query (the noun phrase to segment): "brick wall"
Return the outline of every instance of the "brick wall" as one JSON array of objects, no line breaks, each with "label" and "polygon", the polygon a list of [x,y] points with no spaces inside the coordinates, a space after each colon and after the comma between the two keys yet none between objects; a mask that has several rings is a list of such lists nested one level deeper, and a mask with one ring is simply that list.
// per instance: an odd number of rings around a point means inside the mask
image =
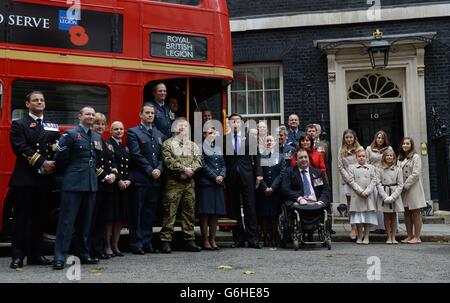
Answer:
[{"label": "brick wall", "polygon": [[[330,130],[329,119],[329,113],[327,67],[326,57],[322,55],[319,50],[314,47],[313,40],[357,36],[369,36],[375,28],[375,24],[355,24],[350,26],[346,25],[302,28],[244,32],[232,33],[234,63],[269,62],[281,62],[283,67],[285,114],[285,121],[289,112],[301,111],[301,128],[311,122],[320,122],[321,113],[324,117],[326,130]],[[428,128],[429,138],[431,139],[432,124],[430,110],[433,104],[448,127],[450,123],[449,115],[450,57],[450,18],[435,18],[424,20],[381,22],[376,24],[376,28],[380,28],[386,34],[403,34],[417,32],[435,31],[439,33],[436,41],[426,48],[426,74],[425,79]],[[429,164],[432,198],[437,199],[437,165],[433,145],[430,144]],[[308,100],[305,96],[309,84],[314,96]],[[450,145],[450,135],[446,138]],[[297,2],[311,2],[305,0]],[[346,2],[358,2],[356,1],[342,1]],[[337,1],[325,1],[332,3]]]},{"label": "brick wall", "polygon": [[[227,0],[228,7],[231,17],[237,17],[268,14],[274,14],[288,12],[304,12],[313,11],[332,10],[355,9],[362,9],[371,7],[373,5],[368,5],[366,0],[283,0],[258,0],[254,1],[248,0]],[[423,0],[380,0],[380,4],[383,6],[387,6],[404,5],[422,3],[430,3],[449,2],[444,0],[433,0],[429,1]]]}]

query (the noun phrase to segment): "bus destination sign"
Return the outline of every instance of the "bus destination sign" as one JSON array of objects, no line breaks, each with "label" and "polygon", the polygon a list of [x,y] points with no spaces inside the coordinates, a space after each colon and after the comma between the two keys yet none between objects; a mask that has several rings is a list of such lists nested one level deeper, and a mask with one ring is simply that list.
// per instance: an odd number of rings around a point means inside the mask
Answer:
[{"label": "bus destination sign", "polygon": [[171,33],[164,33],[152,32],[150,39],[150,44],[151,56],[156,57],[168,58],[182,60],[207,61],[208,58],[207,53],[208,46],[207,39],[204,37],[187,35],[183,35]]}]

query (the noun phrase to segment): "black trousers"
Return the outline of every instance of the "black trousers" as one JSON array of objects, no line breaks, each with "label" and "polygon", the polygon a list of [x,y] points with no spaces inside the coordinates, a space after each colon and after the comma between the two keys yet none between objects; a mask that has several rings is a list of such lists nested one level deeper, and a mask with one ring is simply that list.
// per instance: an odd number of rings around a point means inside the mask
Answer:
[{"label": "black trousers", "polygon": [[43,254],[42,247],[42,240],[44,223],[47,215],[50,195],[51,192],[50,188],[16,187],[10,189],[13,201],[14,212],[14,216],[12,228],[12,258],[23,258],[26,256],[29,258],[35,258]]},{"label": "black trousers", "polygon": [[139,249],[145,249],[152,248],[153,230],[153,226],[156,220],[160,198],[161,186],[148,186],[134,185],[131,191],[131,196],[132,198],[130,202],[129,227],[130,228],[129,239],[130,246],[132,250]]},{"label": "black trousers", "polygon": [[113,206],[113,192],[103,190],[99,190],[96,194],[96,201],[93,215],[92,219],[91,246],[91,252],[92,256],[99,256],[104,253],[105,239],[104,237],[107,223],[109,222],[110,210]]},{"label": "black trousers", "polygon": [[92,217],[96,201],[96,192],[84,192],[62,191],[61,195],[60,212],[56,237],[54,259],[57,261],[64,261],[69,251],[72,238],[72,232],[75,225],[76,225],[76,232],[74,241],[75,245],[75,253],[85,259],[90,257],[90,237]]},{"label": "black trousers", "polygon": [[[238,225],[232,229],[233,237],[233,241],[236,243],[242,243],[246,241],[252,244],[258,242],[257,229],[257,221],[255,203],[255,192],[254,185],[243,185],[239,182],[227,187],[228,193],[229,191],[231,216],[238,221]],[[243,214],[244,220],[242,220],[241,209],[241,202],[242,204]]]}]

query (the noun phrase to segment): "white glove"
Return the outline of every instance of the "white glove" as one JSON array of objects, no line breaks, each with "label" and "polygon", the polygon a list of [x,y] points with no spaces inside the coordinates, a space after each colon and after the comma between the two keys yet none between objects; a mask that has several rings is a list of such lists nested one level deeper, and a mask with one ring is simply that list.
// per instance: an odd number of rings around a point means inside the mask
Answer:
[{"label": "white glove", "polygon": [[384,202],[386,204],[390,204],[394,203],[395,199],[392,197],[390,196],[386,198],[385,197]]}]

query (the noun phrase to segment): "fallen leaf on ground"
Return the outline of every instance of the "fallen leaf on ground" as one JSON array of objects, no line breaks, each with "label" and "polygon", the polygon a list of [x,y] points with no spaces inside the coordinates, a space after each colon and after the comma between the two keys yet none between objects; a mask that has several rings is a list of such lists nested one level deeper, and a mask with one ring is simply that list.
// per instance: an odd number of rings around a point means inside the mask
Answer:
[{"label": "fallen leaf on ground", "polygon": [[95,274],[100,272],[100,270],[98,269],[94,269],[96,268],[92,269],[91,268],[90,272]]},{"label": "fallen leaf on ground", "polygon": [[244,271],[243,274],[250,275],[255,273],[256,272],[250,271]]},{"label": "fallen leaf on ground", "polygon": [[448,243],[449,241],[445,239],[443,240],[439,240],[436,242],[440,244],[444,243]]},{"label": "fallen leaf on ground", "polygon": [[16,268],[15,270],[18,272],[23,272],[23,269],[21,268]]},{"label": "fallen leaf on ground", "polygon": [[334,254],[326,254],[325,257],[329,258],[334,256]]},{"label": "fallen leaf on ground", "polygon": [[224,269],[228,270],[233,269],[233,267],[228,265],[220,265],[219,264],[218,269]]}]

